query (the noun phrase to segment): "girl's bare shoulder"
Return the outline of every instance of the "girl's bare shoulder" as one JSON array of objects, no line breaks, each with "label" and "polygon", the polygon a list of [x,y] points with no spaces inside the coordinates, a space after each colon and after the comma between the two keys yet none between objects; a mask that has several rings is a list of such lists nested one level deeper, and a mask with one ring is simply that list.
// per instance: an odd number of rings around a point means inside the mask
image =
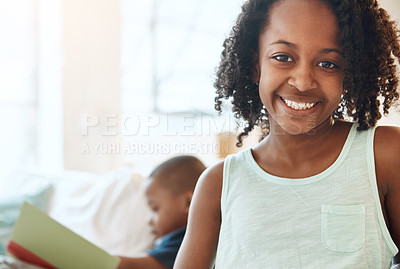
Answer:
[{"label": "girl's bare shoulder", "polygon": [[224,160],[222,160],[211,166],[206,169],[202,175],[202,177],[204,177],[208,178],[209,181],[211,177],[211,180],[221,180],[222,183],[223,170],[224,164]]},{"label": "girl's bare shoulder", "polygon": [[375,164],[377,179],[383,193],[386,194],[391,187],[391,186],[399,184],[400,180],[400,175],[399,171],[400,167],[400,160],[399,156],[400,152],[400,128],[392,126],[378,126],[375,131],[374,146],[374,150]]},{"label": "girl's bare shoulder", "polygon": [[212,196],[218,199],[221,195],[222,186],[223,174],[224,161],[221,161],[206,169],[200,177],[196,187],[196,190],[198,190],[198,195],[202,196],[202,194],[209,196],[210,194],[211,193],[216,196]]},{"label": "girl's bare shoulder", "polygon": [[375,158],[376,164],[381,166],[385,170],[387,170],[387,172],[391,172],[391,170],[396,170],[396,174],[398,174],[398,170],[400,167],[400,160],[399,156],[400,152],[400,127],[390,126],[377,126],[375,133],[374,146]]},{"label": "girl's bare shoulder", "polygon": [[[399,249],[400,247],[400,214],[397,213],[400,211],[400,158],[399,159],[400,151],[400,128],[391,126],[381,126],[376,128],[375,135],[374,144],[375,160],[376,174],[379,188],[382,194],[383,199],[382,203],[387,214],[388,227],[393,240]],[[400,252],[394,258],[394,263],[400,263]]]}]

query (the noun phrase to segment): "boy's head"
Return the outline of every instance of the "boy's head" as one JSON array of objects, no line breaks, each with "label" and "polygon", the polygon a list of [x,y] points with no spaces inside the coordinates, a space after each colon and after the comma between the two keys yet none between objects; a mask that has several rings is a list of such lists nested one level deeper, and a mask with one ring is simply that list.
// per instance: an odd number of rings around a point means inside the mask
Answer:
[{"label": "boy's head", "polygon": [[190,202],[198,179],[201,174],[206,168],[202,162],[193,156],[179,156],[168,160],[156,167],[148,178],[145,193],[152,212],[149,222],[152,228],[152,232],[157,239],[175,230],[186,226]]},{"label": "boy's head", "polygon": [[[361,130],[376,125],[377,120],[381,117],[379,106],[381,101],[386,112],[399,95],[397,91],[398,81],[396,69],[395,58],[399,59],[400,55],[399,39],[395,25],[390,19],[386,11],[380,8],[376,0],[319,0],[330,8],[337,18],[340,32],[339,37],[345,65],[344,71],[343,92],[341,103],[333,114],[335,118],[349,118],[359,122]],[[214,85],[217,89],[217,94],[215,107],[218,111],[222,111],[222,100],[232,100],[233,110],[236,117],[246,120],[244,131],[239,136],[239,146],[243,139],[256,125],[261,126],[265,137],[269,131],[269,115],[259,96],[259,84],[254,78],[255,69],[259,59],[259,53],[260,37],[274,21],[270,20],[271,12],[278,5],[291,2],[295,3],[300,0],[248,0],[244,5],[230,35],[225,41],[220,63]]]}]

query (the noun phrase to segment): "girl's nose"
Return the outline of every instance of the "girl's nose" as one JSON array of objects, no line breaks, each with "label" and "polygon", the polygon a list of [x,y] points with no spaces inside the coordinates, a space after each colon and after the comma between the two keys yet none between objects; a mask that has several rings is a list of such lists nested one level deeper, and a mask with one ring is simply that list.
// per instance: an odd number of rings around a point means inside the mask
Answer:
[{"label": "girl's nose", "polygon": [[308,66],[304,64],[300,65],[300,63],[293,71],[288,81],[288,84],[294,87],[298,90],[302,92],[317,88],[317,82],[315,79],[312,67]]}]

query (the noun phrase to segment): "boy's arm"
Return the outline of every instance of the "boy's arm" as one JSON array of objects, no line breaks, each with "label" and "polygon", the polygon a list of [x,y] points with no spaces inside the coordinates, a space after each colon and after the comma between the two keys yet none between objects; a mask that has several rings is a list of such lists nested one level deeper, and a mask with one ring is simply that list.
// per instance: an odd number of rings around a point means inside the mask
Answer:
[{"label": "boy's arm", "polygon": [[220,204],[222,185],[223,161],[205,171],[200,178],[196,186],[193,198],[190,207],[187,230],[182,244],[179,251],[174,267],[176,269],[201,269],[212,268],[215,258],[221,221],[221,213]]},{"label": "boy's arm", "polygon": [[[378,181],[383,182],[383,187],[380,191],[384,198],[384,202],[383,209],[386,213],[386,217],[389,231],[394,242],[399,249],[400,247],[400,128],[396,127],[391,127],[384,126],[376,128],[375,139],[375,152],[376,172]],[[393,259],[393,268],[400,269],[400,251]]]},{"label": "boy's arm", "polygon": [[120,262],[117,268],[118,269],[164,269],[168,268],[166,267],[157,261],[156,259],[149,255],[143,255],[145,256],[136,257],[130,258],[132,257],[118,257],[120,258]]}]

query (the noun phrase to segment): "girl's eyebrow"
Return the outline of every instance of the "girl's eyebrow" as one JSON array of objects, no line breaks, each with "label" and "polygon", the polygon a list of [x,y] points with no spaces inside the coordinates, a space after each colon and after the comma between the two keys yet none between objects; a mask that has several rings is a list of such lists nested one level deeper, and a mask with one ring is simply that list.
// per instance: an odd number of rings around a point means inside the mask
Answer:
[{"label": "girl's eyebrow", "polygon": [[[298,48],[296,44],[286,41],[282,40],[278,40],[269,44],[271,45],[269,46],[280,44],[282,44],[288,47],[296,49]],[[333,52],[337,53],[343,56],[343,54],[341,50],[334,48],[326,48],[319,51],[321,52],[319,53],[323,54],[327,54]]]},{"label": "girl's eyebrow", "polygon": [[298,47],[294,44],[293,43],[282,40],[278,40],[276,41],[271,43],[270,46],[278,44],[282,44],[292,48],[296,48]]}]

